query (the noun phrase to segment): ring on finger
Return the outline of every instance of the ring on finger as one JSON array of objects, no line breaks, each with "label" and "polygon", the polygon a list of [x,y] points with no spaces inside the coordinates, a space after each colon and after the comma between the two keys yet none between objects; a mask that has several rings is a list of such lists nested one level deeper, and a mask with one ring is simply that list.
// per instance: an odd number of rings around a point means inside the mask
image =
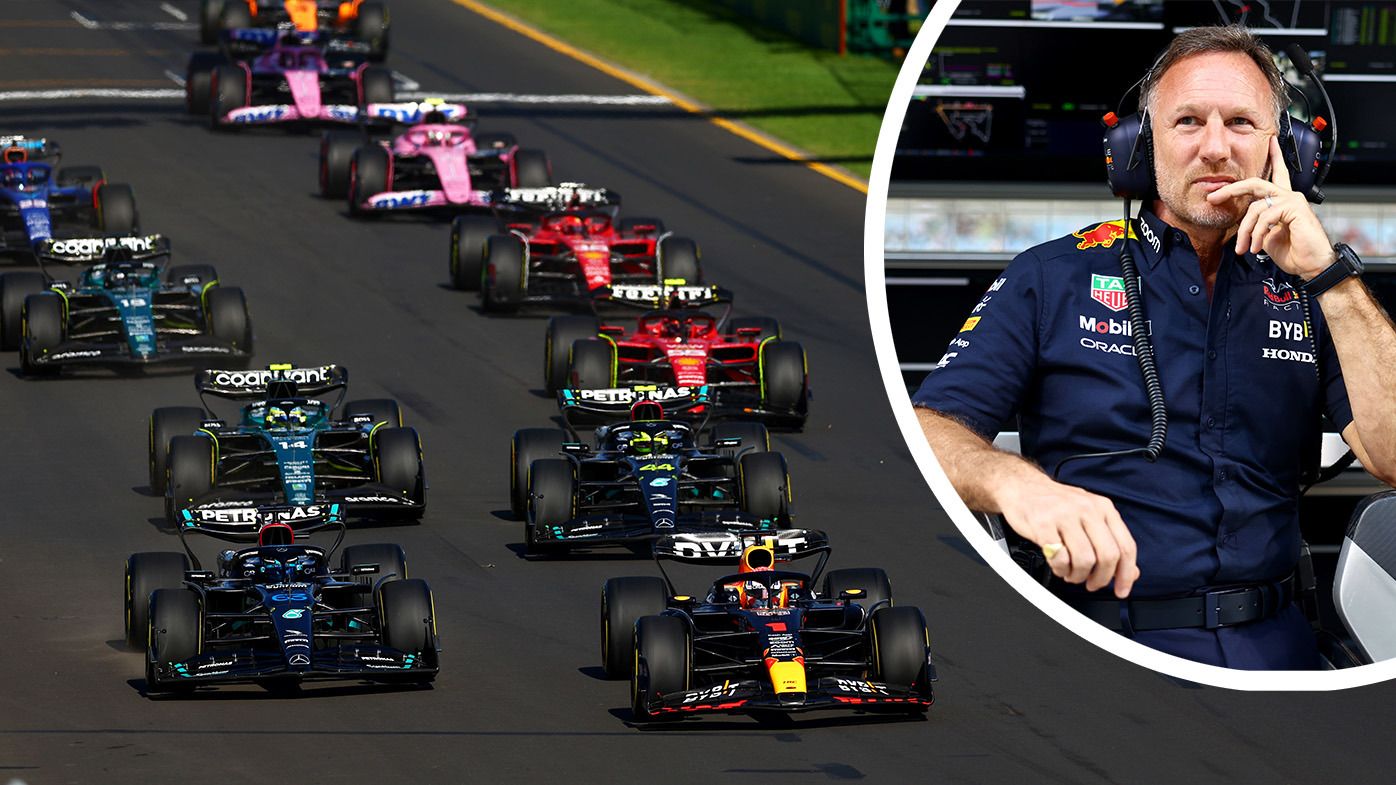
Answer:
[{"label": "ring on finger", "polygon": [[1050,561],[1057,553],[1061,551],[1064,546],[1060,543],[1049,543],[1041,546],[1041,549],[1046,559]]},{"label": "ring on finger", "polygon": [[1264,199],[1268,207],[1273,208],[1274,205],[1272,196],[1266,195]]}]

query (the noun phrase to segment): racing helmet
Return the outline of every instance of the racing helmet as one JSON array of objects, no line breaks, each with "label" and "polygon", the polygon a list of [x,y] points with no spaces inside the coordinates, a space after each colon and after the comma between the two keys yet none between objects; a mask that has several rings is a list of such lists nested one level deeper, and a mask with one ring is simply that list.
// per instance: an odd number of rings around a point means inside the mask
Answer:
[{"label": "racing helmet", "polygon": [[658,451],[654,441],[654,436],[648,432],[643,430],[635,430],[631,432],[627,446],[630,452],[637,455],[648,455]]},{"label": "racing helmet", "polygon": [[7,164],[20,163],[27,163],[28,153],[25,147],[15,145],[5,148],[3,152],[3,162]]},{"label": "racing helmet", "polygon": [[268,427],[287,428],[304,427],[309,420],[303,407],[293,405],[289,406],[269,405],[264,421]]},{"label": "racing helmet", "polygon": [[762,609],[771,607],[769,593],[766,584],[760,581],[745,581],[740,588],[739,594],[741,607],[745,609]]}]

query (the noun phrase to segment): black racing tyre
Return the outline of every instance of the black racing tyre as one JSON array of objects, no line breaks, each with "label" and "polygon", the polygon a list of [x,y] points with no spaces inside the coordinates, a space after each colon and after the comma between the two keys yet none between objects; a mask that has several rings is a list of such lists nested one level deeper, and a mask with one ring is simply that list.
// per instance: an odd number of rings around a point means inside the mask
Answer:
[{"label": "black racing tyre", "polygon": [[231,342],[236,349],[242,352],[251,353],[253,349],[253,334],[244,294],[242,288],[234,287],[215,286],[207,290],[204,294],[207,321],[211,334],[218,339]]},{"label": "black racing tyre", "polygon": [[649,576],[610,578],[603,583],[601,603],[601,647],[603,666],[607,677],[614,680],[630,678],[634,665],[634,626],[640,618],[659,614],[667,607],[669,598],[668,586],[661,578]]},{"label": "black racing tyre", "polygon": [[564,523],[576,516],[576,492],[577,486],[572,462],[566,459],[549,459],[538,459],[531,464],[526,482],[529,496],[529,513],[525,521],[525,544],[529,551],[536,550],[537,543],[534,536],[534,528]]},{"label": "black racing tyre", "polygon": [[500,226],[493,217],[468,214],[456,217],[452,222],[449,258],[449,275],[451,285],[457,289],[469,291],[478,290],[481,285],[487,240],[500,232]]},{"label": "black racing tyre", "polygon": [[203,409],[196,407],[161,407],[154,410],[150,416],[148,434],[149,481],[152,491],[159,494],[164,494],[166,487],[166,471],[170,441],[176,436],[192,436],[201,426],[207,414]]},{"label": "black racing tyre", "polygon": [[670,236],[659,242],[657,252],[658,259],[657,270],[657,282],[662,284],[665,280],[682,280],[689,284],[698,284],[702,282],[701,257],[697,244],[692,239]]},{"label": "black racing tyre", "polygon": [[425,486],[420,440],[415,429],[408,427],[383,427],[373,434],[373,455],[378,482],[397,492],[402,493],[423,506],[407,511],[407,518],[418,519],[424,514]]},{"label": "black racing tyre", "polygon": [[235,64],[224,64],[214,68],[211,82],[209,107],[210,125],[215,130],[230,129],[233,124],[224,124],[219,121],[231,111],[248,105],[249,76],[247,71]]},{"label": "black racing tyre", "polygon": [[205,45],[212,45],[218,43],[218,33],[220,29],[221,16],[225,0],[201,0],[199,22],[200,42]]},{"label": "black racing tyre", "polygon": [[478,150],[491,149],[504,149],[516,146],[518,142],[512,133],[504,132],[494,133],[475,134],[473,138]]},{"label": "black racing tyre", "polygon": [[739,499],[741,509],[763,519],[776,520],[782,528],[788,524],[790,496],[790,482],[785,460],[779,452],[752,453],[740,456],[738,463]]},{"label": "black racing tyre", "polygon": [[378,604],[382,623],[381,636],[384,645],[407,653],[420,654],[433,645],[435,626],[432,594],[426,581],[421,579],[405,579],[385,583],[378,589]]},{"label": "black racing tyre", "polygon": [[198,435],[176,435],[171,438],[167,454],[167,490],[166,501],[167,521],[172,526],[180,526],[180,511],[186,508],[197,498],[211,491],[214,485],[215,465],[213,439]]},{"label": "black racing tyre", "polygon": [[[869,673],[871,680],[886,683],[894,687],[925,691],[929,689],[927,668],[928,632],[922,611],[912,606],[896,607],[885,607],[874,612],[869,625],[869,635],[871,640]],[[917,707],[916,711],[925,711],[924,707]]]},{"label": "black racing tyre", "polygon": [[350,213],[354,215],[365,214],[358,208],[371,197],[389,190],[391,184],[389,176],[390,160],[390,152],[377,144],[360,147],[354,154],[351,159],[348,193],[348,205]]},{"label": "black racing tyre", "polygon": [[215,267],[207,264],[173,265],[166,270],[164,275],[166,282],[183,286],[197,286],[201,287],[218,280],[218,275]]},{"label": "black racing tyre", "polygon": [[150,597],[153,592],[162,589],[178,589],[183,586],[184,576],[190,565],[186,554],[170,552],[146,552],[133,554],[126,560],[124,580],[124,624],[126,645],[131,649],[144,650],[148,642]]},{"label": "black racing tyre", "polygon": [[348,419],[358,415],[368,415],[372,417],[374,423],[387,423],[387,427],[403,427],[403,419],[400,404],[392,399],[361,399],[348,402],[344,408],[344,417]]},{"label": "black racing tyre", "polygon": [[207,52],[196,52],[191,55],[186,66],[184,87],[186,110],[189,115],[202,116],[207,115],[210,111],[213,77],[214,70],[220,66],[229,64],[228,59],[219,53]]},{"label": "black racing tyre", "polygon": [[90,188],[96,186],[105,180],[104,170],[100,166],[86,165],[79,165],[58,168],[55,178],[58,187],[85,186]]},{"label": "black racing tyre", "polygon": [[[147,645],[147,660],[163,664],[183,662],[196,656],[202,652],[202,636],[203,616],[199,593],[187,588],[169,588],[154,590],[149,599],[149,639]],[[167,689],[175,685],[147,683],[147,690],[152,692]]]},{"label": "black racing tyre", "polygon": [[30,296],[43,293],[47,288],[47,281],[41,273],[27,271],[6,273],[0,276],[0,350],[13,351],[19,348],[22,332],[22,318],[25,300]]},{"label": "black racing tyre", "polygon": [[389,48],[389,38],[390,18],[385,4],[381,2],[365,2],[360,5],[355,23],[355,36],[370,46],[369,59],[379,63],[384,60]]},{"label": "black racing tyre", "polygon": [[546,155],[543,151],[531,149],[518,149],[514,155],[515,180],[514,187],[525,188],[549,187],[553,185],[553,179],[551,165]]},{"label": "black racing tyre", "polygon": [[880,568],[847,568],[829,571],[825,577],[823,595],[824,599],[835,600],[846,590],[857,589],[862,591],[862,596],[854,601],[870,613],[892,604],[893,596],[890,581],[885,571]]},{"label": "black racing tyre", "polygon": [[736,447],[724,447],[716,448],[719,454],[736,459],[736,456],[770,452],[769,432],[763,424],[752,422],[729,422],[716,424],[712,429],[711,436],[714,445],[723,440],[732,439],[741,439],[741,444]]},{"label": "black racing tyre", "polygon": [[363,141],[363,137],[360,133],[341,131],[328,131],[322,135],[319,153],[319,170],[318,174],[321,197],[332,199],[341,199],[347,196],[349,185],[351,163],[355,152]]},{"label": "black racing tyre", "polygon": [[[772,338],[779,339],[782,333],[779,323],[775,318],[759,316],[757,317],[736,317],[729,319],[725,327],[725,333],[734,336],[740,335],[745,340],[760,342]],[[741,334],[740,330],[755,330],[760,332]]]},{"label": "black racing tyre", "polygon": [[572,348],[575,342],[596,337],[600,331],[600,320],[594,316],[557,316],[549,320],[545,336],[545,352],[544,385],[549,394],[555,394],[568,384],[568,364]]},{"label": "black racing tyre", "polygon": [[494,235],[487,239],[484,252],[484,278],[481,291],[483,308],[487,311],[503,312],[515,310],[526,294],[526,252],[523,242],[515,235]]},{"label": "black racing tyre", "polygon": [[250,6],[243,0],[232,0],[225,3],[219,18],[219,24],[222,29],[245,29],[253,26],[253,17]]},{"label": "black racing tyre", "polygon": [[650,700],[663,695],[684,691],[690,688],[692,671],[692,647],[691,632],[686,622],[676,616],[643,616],[634,625],[634,671],[631,677],[632,711],[634,721],[648,721],[676,717],[676,714],[656,715],[648,713],[647,706]]},{"label": "black racing tyre", "polygon": [[614,345],[608,341],[593,338],[576,341],[572,344],[568,366],[567,382],[572,389],[602,389],[614,387],[616,382],[616,354]]},{"label": "black racing tyre", "polygon": [[33,360],[52,351],[62,343],[66,330],[66,318],[64,302],[58,295],[51,293],[41,293],[25,297],[21,318],[20,364],[22,373],[27,376],[41,376],[55,374],[59,369],[55,366],[37,366]]},{"label": "black racing tyre", "polygon": [[395,88],[391,70],[381,66],[369,66],[362,71],[360,85],[361,105],[383,103],[392,103],[395,99]]},{"label": "black racing tyre", "polygon": [[765,344],[760,351],[760,384],[763,402],[770,408],[784,410],[801,410],[805,404],[807,385],[806,353],[798,342],[774,341]]},{"label": "black racing tyre", "polygon": [[624,217],[619,220],[617,227],[619,233],[626,236],[651,236],[658,237],[665,233],[666,228],[662,219],[646,217]]},{"label": "black racing tyre", "polygon": [[559,429],[537,428],[524,428],[516,431],[511,440],[510,471],[511,511],[518,520],[525,520],[528,503],[528,482],[529,470],[535,460],[560,457],[562,445],[568,438],[566,432]]},{"label": "black racing tyre", "polygon": [[103,183],[96,189],[97,227],[107,234],[131,234],[138,230],[139,221],[135,198],[131,185]]},{"label": "black racing tyre", "polygon": [[409,577],[404,550],[397,544],[359,544],[345,547],[341,554],[341,570],[347,573],[356,565],[378,564],[378,573],[359,576],[355,576],[355,580],[363,584],[372,586],[382,579],[395,580],[402,580]]}]

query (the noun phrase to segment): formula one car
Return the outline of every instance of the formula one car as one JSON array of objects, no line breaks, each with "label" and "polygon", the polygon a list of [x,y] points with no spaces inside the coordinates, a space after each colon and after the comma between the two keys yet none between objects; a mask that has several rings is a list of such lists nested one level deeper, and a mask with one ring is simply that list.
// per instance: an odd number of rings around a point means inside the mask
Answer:
[{"label": "formula one car", "polygon": [[[919,608],[892,604],[890,581],[880,568],[830,570],[815,593],[830,551],[826,534],[809,529],[770,533],[674,534],[657,539],[653,552],[664,577],[616,577],[603,584],[601,607],[602,655],[605,672],[611,679],[631,679],[632,710],[635,721],[667,720],[702,713],[787,713],[829,709],[922,714],[934,703],[932,682],[936,680],[925,619]],[[714,580],[703,597],[678,594],[662,564],[664,560],[694,563],[736,563],[739,571]],[[819,562],[811,575],[777,568],[780,562],[818,554]]]},{"label": "formula one car", "polygon": [[784,456],[770,450],[765,428],[753,423],[742,429],[715,430],[707,444],[699,445],[696,432],[684,423],[665,419],[661,404],[642,400],[633,407],[630,422],[595,429],[595,447],[583,444],[574,433],[545,429],[525,429],[515,433],[511,447],[511,499],[516,514],[523,513],[526,546],[531,552],[635,544],[672,531],[767,531],[791,526],[791,485]]},{"label": "formula one car", "polygon": [[[418,433],[402,424],[401,410],[395,400],[367,399],[343,403],[348,383],[348,370],[334,365],[306,368],[272,364],[267,370],[209,370],[196,373],[195,386],[205,407],[163,407],[152,412],[149,429],[149,470],[152,490],[165,494],[167,520],[175,526],[191,523],[244,534],[254,522],[245,511],[272,509],[288,504],[323,510],[336,503],[349,515],[417,519],[425,512],[425,481]],[[215,418],[204,395],[233,400],[250,399],[233,425]],[[340,396],[331,404],[309,397],[337,391]],[[318,520],[310,517],[296,522],[313,525]]]},{"label": "formula one car", "polygon": [[[572,391],[559,400],[562,406],[584,404],[597,396],[582,396],[580,390],[610,390],[618,387],[707,388],[711,408],[689,407],[690,415],[759,419],[774,427],[802,428],[808,412],[809,387],[806,356],[801,344],[782,340],[780,324],[771,317],[731,317],[732,293],[715,286],[662,285],[616,285],[595,294],[596,303],[648,308],[632,322],[604,321],[595,316],[553,317],[549,322],[545,339],[544,383],[549,392]],[[712,305],[724,306],[718,314],[701,309]]]},{"label": "formula one car", "polygon": [[216,571],[205,571],[184,539],[185,532],[202,532],[226,539],[234,539],[192,524],[179,529],[185,552],[134,553],[126,561],[124,597],[126,640],[130,647],[145,650],[146,693],[189,692],[202,685],[256,682],[292,686],[308,680],[353,679],[392,683],[424,684],[433,681],[440,667],[432,592],[425,580],[408,578],[403,550],[395,544],[349,545],[334,559],[345,532],[336,509],[325,525],[338,525],[340,535],[329,549],[296,542],[292,528],[284,523],[267,522],[254,531],[256,546],[220,552]]},{"label": "formula one car", "polygon": [[415,116],[402,115],[404,120],[421,120],[393,138],[375,141],[345,132],[328,134],[322,139],[320,169],[321,194],[328,198],[347,198],[351,216],[404,211],[457,213],[463,210],[487,208],[494,204],[498,189],[551,185],[551,166],[542,150],[521,149],[511,134],[474,135],[463,105],[429,101],[420,104]]},{"label": "formula one car", "polygon": [[372,60],[381,61],[387,55],[390,19],[385,3],[360,0],[202,0],[200,11],[200,37],[203,44],[216,44],[220,31],[254,28],[291,29],[302,32],[323,32],[355,39],[368,47]]},{"label": "formula one car", "polygon": [[701,283],[702,277],[700,254],[696,242],[667,233],[663,222],[652,218],[619,218],[620,196],[606,189],[593,189],[579,183],[565,183],[554,189],[513,189],[494,198],[495,216],[467,215],[457,218],[452,227],[450,266],[452,284],[460,289],[479,289],[484,309],[490,311],[511,311],[526,305],[593,307],[593,294],[604,287],[621,284]]},{"label": "formula one car", "polygon": [[[228,43],[225,54],[197,53],[191,57],[186,72],[186,107],[192,114],[207,110],[213,130],[226,130],[238,126],[311,121],[353,124],[364,115],[384,111],[382,106],[394,107],[395,90],[391,70],[368,63],[365,46],[341,41],[323,41],[320,33],[309,33],[251,30],[237,30],[227,33]],[[233,48],[235,44],[260,53],[249,56],[245,51]]]},{"label": "formula one car", "polygon": [[160,235],[46,240],[38,245],[39,261],[73,263],[103,260],[85,269],[75,284],[52,278],[44,268],[41,272],[13,272],[0,275],[0,350],[19,350],[21,371],[29,377],[55,374],[65,367],[119,367],[165,363],[206,363],[211,356],[223,361],[251,357],[253,335],[243,290],[221,285],[216,270],[210,265],[164,266],[170,255],[170,243]]},{"label": "formula one car", "polygon": [[61,146],[47,139],[10,135],[0,137],[0,252],[21,251],[28,256],[40,244],[55,237],[55,226],[63,228],[68,236],[75,230],[89,232],[94,228],[114,235],[134,232],[139,222],[134,195],[129,185],[107,183],[102,168],[94,166],[75,166],[56,168],[61,156]]}]

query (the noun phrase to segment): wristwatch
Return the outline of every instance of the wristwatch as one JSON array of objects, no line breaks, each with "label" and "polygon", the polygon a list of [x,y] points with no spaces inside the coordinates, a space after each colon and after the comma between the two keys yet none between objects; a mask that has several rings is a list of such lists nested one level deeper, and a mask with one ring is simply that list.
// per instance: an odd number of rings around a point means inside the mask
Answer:
[{"label": "wristwatch", "polygon": [[1364,263],[1346,243],[1338,243],[1334,245],[1336,260],[1321,273],[1301,285],[1301,290],[1311,297],[1316,297],[1350,277],[1360,276],[1364,271]]}]

